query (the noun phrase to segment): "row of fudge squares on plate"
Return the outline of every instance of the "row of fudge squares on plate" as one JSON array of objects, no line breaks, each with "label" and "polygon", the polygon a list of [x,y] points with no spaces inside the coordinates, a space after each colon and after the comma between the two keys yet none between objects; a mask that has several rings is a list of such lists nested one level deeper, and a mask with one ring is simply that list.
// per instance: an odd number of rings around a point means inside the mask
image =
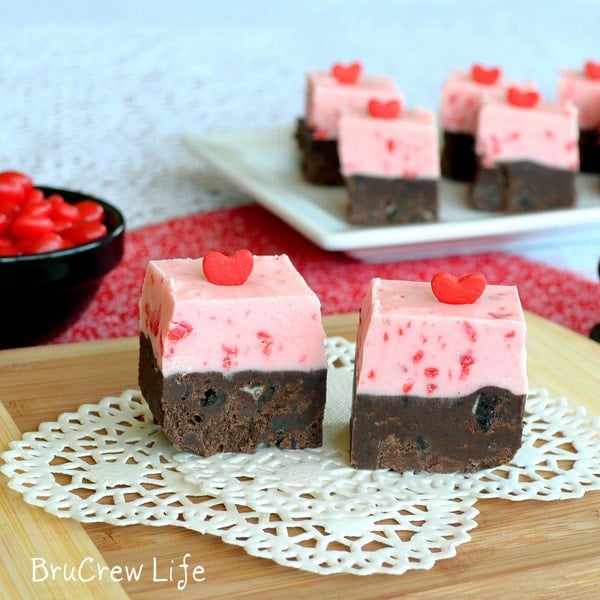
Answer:
[{"label": "row of fudge squares on plate", "polygon": [[[202,258],[161,260],[149,262],[140,299],[139,381],[141,392],[166,437],[175,447],[204,456],[225,452],[255,452],[263,445],[298,450],[322,446],[328,365],[319,299],[286,255],[256,256],[243,249],[230,256],[212,250]],[[357,333],[353,396],[347,399],[351,414],[350,465],[360,469],[389,469],[398,471],[471,472],[508,463],[521,446],[524,408],[527,387],[524,315],[515,286],[489,285],[478,272],[460,278],[448,273],[438,273],[428,282],[372,279],[364,296]]]},{"label": "row of fudge squares on plate", "polygon": [[436,221],[438,217],[438,184],[440,176],[471,183],[468,197],[471,208],[492,211],[515,212],[572,207],[575,201],[575,174],[581,170],[600,172],[600,66],[590,61],[582,72],[572,70],[561,73],[556,102],[543,101],[533,84],[521,85],[504,79],[500,69],[475,65],[467,72],[453,72],[442,87],[439,122],[431,109],[405,109],[403,96],[391,79],[364,75],[360,62],[347,65],[335,64],[329,72],[312,71],[307,74],[305,113],[297,122],[296,137],[301,154],[301,168],[306,181],[317,184],[345,184],[348,190],[348,222],[362,225],[393,224]]}]

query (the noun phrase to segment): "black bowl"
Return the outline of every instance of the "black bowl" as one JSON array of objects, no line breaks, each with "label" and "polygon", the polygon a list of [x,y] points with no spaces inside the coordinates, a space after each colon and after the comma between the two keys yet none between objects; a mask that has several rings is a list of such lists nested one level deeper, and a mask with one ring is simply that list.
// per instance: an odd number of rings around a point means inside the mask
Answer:
[{"label": "black bowl", "polygon": [[118,209],[105,201],[79,192],[36,185],[47,196],[57,192],[68,202],[72,203],[86,199],[94,200],[103,206],[105,211],[104,222],[108,231],[107,235],[98,240],[67,249],[44,253],[5,257],[0,257],[0,348],[11,348],[45,343],[72,325],[95,297],[104,276],[118,265],[123,255],[125,224],[123,215]]}]

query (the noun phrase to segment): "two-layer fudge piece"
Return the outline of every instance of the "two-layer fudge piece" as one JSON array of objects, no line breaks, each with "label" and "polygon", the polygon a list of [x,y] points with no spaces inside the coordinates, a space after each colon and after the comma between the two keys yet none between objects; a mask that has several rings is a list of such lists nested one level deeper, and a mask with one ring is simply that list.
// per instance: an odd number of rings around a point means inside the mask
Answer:
[{"label": "two-layer fudge piece", "polygon": [[600,62],[587,61],[582,70],[565,70],[560,73],[557,92],[558,100],[563,102],[572,101],[578,109],[580,166],[581,171],[595,173],[600,173]]},{"label": "two-layer fudge piece", "polygon": [[441,165],[442,175],[452,180],[471,182],[475,176],[477,164],[475,152],[475,138],[480,107],[487,100],[504,96],[508,85],[503,79],[501,69],[497,67],[486,67],[480,64],[474,64],[469,71],[452,72],[443,85],[441,90],[440,123],[443,134]]},{"label": "two-layer fudge piece", "polygon": [[341,170],[348,193],[347,219],[351,224],[372,225],[419,223],[436,221],[438,217],[438,184],[440,175],[438,130],[435,116],[432,111],[425,109],[404,110],[399,100],[384,100],[372,97],[364,107],[344,110],[339,121],[339,150]]},{"label": "two-layer fudge piece", "polygon": [[305,179],[310,183],[332,185],[343,183],[340,171],[338,149],[338,120],[343,110],[364,107],[372,97],[376,96],[383,100],[401,99],[401,95],[391,79],[364,75],[362,65],[359,61],[347,65],[339,63],[334,64],[329,72],[312,71],[307,74],[304,117],[297,121],[296,137],[301,153],[301,168]]},{"label": "two-layer fudge piece", "polygon": [[473,208],[491,211],[521,212],[571,207],[575,201],[575,176],[579,169],[578,135],[578,109],[571,103],[545,102],[541,100],[537,91],[530,88],[509,87],[505,99],[488,101],[480,110],[476,138],[476,151],[478,159],[478,171],[470,192],[469,203]]},{"label": "two-layer fudge piece", "polygon": [[523,414],[528,385],[526,372],[525,325],[523,313],[516,288],[511,286],[487,285],[480,274],[471,274],[460,279],[446,273],[438,273],[430,283],[373,279],[362,304],[357,337],[354,392],[351,423],[351,465],[361,469],[391,469],[397,471],[472,472],[510,462],[522,443]]},{"label": "two-layer fudge piece", "polygon": [[214,251],[199,259],[177,259],[152,261],[148,264],[140,300],[140,333],[139,386],[156,420],[173,446],[205,456],[221,452],[252,452],[262,443],[284,448],[319,447],[322,443],[322,423],[325,403],[327,366],[319,300],[286,255],[254,256],[246,250],[229,256]]}]

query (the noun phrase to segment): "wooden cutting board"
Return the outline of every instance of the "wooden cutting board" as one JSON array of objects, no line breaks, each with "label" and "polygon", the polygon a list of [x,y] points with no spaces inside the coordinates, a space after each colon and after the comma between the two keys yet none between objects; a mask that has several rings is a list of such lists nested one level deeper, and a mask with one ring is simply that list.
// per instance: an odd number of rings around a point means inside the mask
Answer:
[{"label": "wooden cutting board", "polygon": [[[227,598],[384,598],[395,597],[444,598],[596,598],[600,575],[600,492],[591,492],[581,499],[558,502],[483,500],[476,503],[480,513],[471,541],[458,547],[455,558],[438,561],[430,571],[412,571],[400,576],[315,575],[276,565],[271,561],[251,557],[238,547],[226,544],[218,538],[173,527],[90,525],[59,519],[25,503],[20,495],[8,489],[4,475],[0,475],[0,597],[5,598]],[[62,412],[76,410],[83,402],[94,402],[137,386],[137,339],[125,339],[0,351],[0,452],[6,449],[10,440],[20,438],[20,432],[36,430],[40,422],[54,420]],[[553,395],[564,395],[570,402],[584,405],[589,413],[600,414],[600,345],[532,314],[527,314],[530,385],[547,387]],[[104,566],[117,569],[144,564],[149,573],[155,563],[158,577],[145,577],[136,582],[118,582],[115,577],[65,583],[63,575],[43,580],[42,570],[34,571],[34,558],[43,557],[56,566],[78,566],[84,561],[96,571]],[[323,319],[328,333],[354,339],[357,315],[334,315]],[[204,581],[189,583],[179,592],[176,585],[183,573],[178,566],[189,552],[188,562],[204,568]]]}]

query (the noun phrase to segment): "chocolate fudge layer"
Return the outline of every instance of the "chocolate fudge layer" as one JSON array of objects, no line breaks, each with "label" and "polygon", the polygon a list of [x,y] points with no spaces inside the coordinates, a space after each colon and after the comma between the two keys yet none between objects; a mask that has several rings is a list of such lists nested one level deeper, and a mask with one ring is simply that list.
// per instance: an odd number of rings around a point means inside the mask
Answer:
[{"label": "chocolate fudge layer", "polygon": [[191,373],[163,377],[154,357],[149,339],[141,333],[140,337],[139,382],[142,393],[158,423],[171,443],[178,448],[204,456],[209,456],[221,452],[251,452],[261,444],[271,444],[283,448],[308,448],[321,446],[327,371],[323,369],[309,372],[276,372],[244,371],[224,374],[219,372]]},{"label": "chocolate fudge layer", "polygon": [[472,208],[489,211],[501,211],[513,213],[572,207],[575,202],[575,173],[572,171],[546,167],[529,161],[501,162],[491,169],[479,165],[476,177],[470,190],[468,203]]},{"label": "chocolate fudge layer", "polygon": [[489,386],[463,397],[453,398],[426,398],[411,396],[391,396],[357,395],[353,406],[351,464],[360,469],[391,469],[397,471],[471,472],[508,463],[522,444],[522,418],[526,396],[515,395],[501,388]]},{"label": "chocolate fudge layer", "polygon": [[600,173],[600,129],[582,129],[580,132],[579,141],[580,167],[581,171],[592,173]]},{"label": "chocolate fudge layer", "polygon": [[337,140],[319,140],[313,138],[313,130],[309,128],[304,119],[298,119],[295,137],[301,152],[301,168],[304,178],[311,183],[323,185],[343,185],[343,179],[340,173],[340,164],[337,146]]},{"label": "chocolate fudge layer", "polygon": [[401,224],[411,223],[434,222],[438,217],[438,184],[436,180],[420,179],[388,179],[358,175],[346,177],[346,185],[349,197],[347,217],[351,224],[370,225]]},{"label": "chocolate fudge layer", "polygon": [[443,144],[441,158],[441,172],[444,177],[457,181],[470,182],[474,180],[477,169],[477,160],[474,148],[475,144],[475,139],[472,134],[443,131]]}]

